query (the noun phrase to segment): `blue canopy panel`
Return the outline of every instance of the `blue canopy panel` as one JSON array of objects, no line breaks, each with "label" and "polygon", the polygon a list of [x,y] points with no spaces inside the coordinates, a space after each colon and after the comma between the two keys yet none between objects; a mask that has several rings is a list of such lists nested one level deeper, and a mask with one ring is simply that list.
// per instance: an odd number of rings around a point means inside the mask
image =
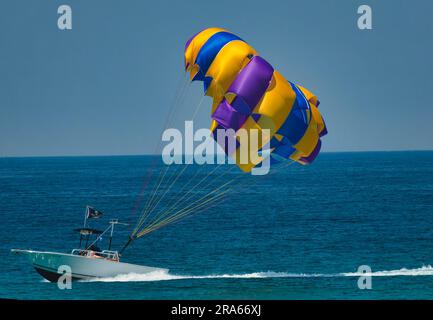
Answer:
[{"label": "blue canopy panel", "polygon": [[290,145],[296,145],[304,135],[308,127],[310,118],[312,117],[307,114],[310,110],[309,102],[308,101],[300,89],[293,83],[289,82],[296,95],[296,98],[292,107],[291,111],[286,119],[280,128],[277,132],[278,134],[282,135],[290,140]]},{"label": "blue canopy panel", "polygon": [[206,92],[212,80],[212,77],[206,77],[206,74],[210,66],[217,55],[222,48],[228,43],[234,40],[239,40],[243,41],[241,38],[231,33],[222,31],[224,32],[219,32],[210,37],[200,50],[194,63],[199,66],[199,70],[195,76],[194,75],[193,81],[199,80],[204,82],[204,92]]}]

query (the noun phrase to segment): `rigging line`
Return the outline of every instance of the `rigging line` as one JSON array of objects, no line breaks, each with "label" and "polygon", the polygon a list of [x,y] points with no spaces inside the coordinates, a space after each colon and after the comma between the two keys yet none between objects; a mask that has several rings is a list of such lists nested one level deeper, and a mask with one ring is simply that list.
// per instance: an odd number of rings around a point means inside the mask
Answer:
[{"label": "rigging line", "polygon": [[[295,162],[296,161],[291,161],[293,162],[289,162],[277,168],[274,169],[277,169],[267,175],[272,175],[284,168],[289,166]],[[224,178],[224,176],[230,173],[236,166],[232,166],[232,167],[221,175],[219,177],[220,179]],[[210,183],[204,186],[205,187],[214,184],[216,187],[219,183],[220,182],[217,180],[214,181],[218,181],[217,183]],[[178,207],[174,206],[170,207],[169,211],[171,211],[171,209],[176,209],[182,206],[180,205],[176,206]],[[187,198],[184,202],[190,200],[196,194],[193,194],[193,195]],[[241,175],[238,176],[231,181],[234,181],[241,177]],[[197,186],[194,186],[190,191],[192,192]],[[159,215],[159,219],[161,218]],[[162,214],[161,212],[160,216]],[[213,173],[212,171],[211,174]]]},{"label": "rigging line", "polygon": [[[183,92],[185,92],[187,88],[188,80],[189,79],[184,76],[186,75],[181,75],[178,82],[176,93],[174,97],[174,98],[170,104],[169,112],[166,115],[162,130],[165,130],[172,118],[173,114],[174,107],[179,103],[181,102],[181,97],[183,96]],[[156,153],[159,148],[161,141],[160,141],[155,144],[154,153]]]},{"label": "rigging line", "polygon": [[[294,160],[289,161],[291,162],[283,163],[282,165],[278,166],[273,166],[274,169],[270,172],[264,176],[259,176],[259,181],[263,181],[263,180],[268,178],[268,177],[280,172],[281,170],[290,166],[297,162]],[[245,180],[244,183],[240,183],[239,185],[247,184],[247,183],[251,185],[253,178],[251,175],[250,178]],[[258,184],[254,184],[255,186]]]},{"label": "rigging line", "polygon": [[224,197],[225,193],[229,192],[231,190],[229,189],[211,197],[204,202],[203,202],[198,205],[183,212],[169,217],[155,224],[150,225],[142,230],[138,233],[137,234],[137,238],[149,233],[162,227],[170,223],[175,222],[195,211],[196,211],[207,204],[214,202]]},{"label": "rigging line", "polygon": [[[218,188],[211,191],[206,194],[199,199],[191,203],[185,207],[178,210],[173,213],[172,216],[177,214],[187,209],[192,206],[201,201],[204,201],[205,198],[210,196],[214,193],[218,191],[225,186],[231,183],[233,181],[229,181],[219,187]],[[159,223],[159,222],[172,212],[172,208],[171,208],[164,211],[148,226],[150,226]]]},{"label": "rigging line", "polygon": [[[192,121],[194,120],[200,108],[200,107],[204,100],[205,96],[206,95],[203,95],[200,100],[197,106],[196,107],[192,117]],[[192,82],[185,81],[184,84],[184,86],[185,90],[181,91],[181,95],[182,99],[179,100],[182,101],[187,92],[186,88],[187,86],[185,85]],[[156,194],[160,186],[160,184],[158,184],[158,187],[152,191],[152,193],[155,192]],[[144,195],[144,189],[142,192],[142,196],[141,199]],[[170,110],[170,114],[173,109],[173,105],[172,108]],[[158,150],[160,145],[160,143],[157,148]],[[155,209],[155,205],[152,209],[152,210]],[[221,92],[222,94],[222,92],[221,88],[219,88]],[[185,78],[185,80],[188,80],[188,78]],[[164,197],[166,193],[165,192],[163,197]],[[183,173],[183,172],[184,171],[180,172]],[[169,119],[172,120],[174,119]],[[160,202],[159,200],[158,203]],[[146,207],[147,209],[147,204]]]},{"label": "rigging line", "polygon": [[[228,174],[229,174],[233,167],[221,174],[214,180],[204,184],[201,188],[202,189],[208,188],[209,187],[214,186],[213,189],[219,185],[221,181],[218,180],[223,180],[224,182],[224,177]],[[179,208],[181,208],[195,196],[196,196],[195,189],[199,186],[195,186],[190,189],[189,193],[193,193],[191,195],[182,201],[179,201],[179,204],[172,206],[171,209],[175,209],[176,210]],[[207,180],[207,179],[208,178],[204,179]]]},{"label": "rigging line", "polygon": [[[170,167],[169,165],[166,165],[162,171],[164,172],[164,174],[159,176],[158,182],[158,186],[157,186],[155,191],[149,199],[148,203],[144,211],[143,210],[143,215],[145,215],[151,212],[152,211],[152,207],[155,202],[158,198],[158,193],[159,189],[164,181],[165,181],[165,177],[170,170],[169,171]],[[170,176],[174,176],[174,172],[173,174],[172,172]],[[169,179],[171,178],[166,178]]]},{"label": "rigging line", "polygon": [[[276,168],[272,172],[268,173],[265,177],[261,177],[262,179],[266,179],[268,176],[272,176],[272,175],[293,164],[297,162],[293,160],[290,161],[292,162],[284,163],[283,165]],[[243,180],[238,180],[244,176],[242,173],[238,173],[237,172],[238,176],[232,179],[231,182],[232,183],[230,187],[232,189],[237,186],[239,186],[243,185]],[[238,167],[234,166],[232,168],[227,171],[228,174],[233,168],[237,168]]]},{"label": "rigging line", "polygon": [[[162,188],[166,181],[166,177],[169,172],[170,165],[166,165],[159,175],[158,180],[153,189],[152,192],[149,196],[146,205],[143,209],[141,217],[139,221],[136,226],[136,229],[139,229],[144,222],[148,217],[157,204],[161,201],[161,197],[158,195],[160,188]],[[179,176],[176,176],[176,172],[184,171],[186,169],[186,165],[182,170],[182,166],[179,170],[174,171],[167,180],[172,182],[171,186],[176,181]],[[168,189],[165,189],[164,196],[168,191]],[[170,178],[175,177],[172,179]]]},{"label": "rigging line", "polygon": [[[186,217],[186,212],[183,213],[185,214],[179,214],[175,217],[172,216],[173,219],[169,220],[169,218],[166,218],[164,223],[160,222],[157,226],[153,225],[153,227],[149,226],[144,229],[140,231],[139,235],[134,238],[137,238],[143,236],[146,234],[150,233],[160,228],[161,228],[169,223],[173,222],[173,223],[177,222]],[[215,206],[219,203],[221,203],[224,198],[226,196],[223,191],[221,193],[213,197],[215,198],[222,194],[224,195],[219,198],[221,201],[217,203],[216,200],[212,202],[208,199],[210,201],[206,204],[212,204],[212,205],[205,208],[204,211],[206,211]],[[289,166],[295,163],[297,161],[292,160],[292,161],[285,164],[284,165],[279,167],[272,173],[270,175],[281,169]],[[193,209],[194,208],[190,208],[190,214],[187,216],[193,216],[191,215],[196,214],[198,210],[199,209],[205,205],[205,204],[201,203],[203,204],[197,206],[196,210],[195,214]],[[131,238],[122,250],[122,251],[132,242],[132,238]],[[236,178],[232,180],[236,180],[242,176],[243,175],[240,175]],[[231,188],[227,190],[227,192],[232,189]]]},{"label": "rigging line", "polygon": [[[175,181],[182,175],[186,168],[186,165],[184,168],[178,171],[177,175],[174,179],[170,185],[165,191],[162,196],[156,198],[155,201],[157,201],[152,207],[152,204],[148,210],[148,212],[152,212],[166,195],[167,195],[167,193],[172,187]],[[193,121],[204,100],[204,97],[206,96],[202,96],[200,100],[195,109],[194,114],[191,121]],[[188,165],[192,164],[190,163],[186,164]],[[175,174],[176,173],[171,174],[174,176]],[[169,183],[168,181],[167,184]]]},{"label": "rigging line", "polygon": [[[152,227],[153,228],[148,228],[142,231],[139,236],[140,237],[144,235],[159,229],[169,224],[178,222],[186,218],[198,213],[198,209],[202,209],[199,207],[197,210],[189,212],[183,215],[179,215],[175,217],[169,221],[163,221],[165,222]],[[212,201],[211,201],[201,206],[207,205],[201,212],[209,210],[211,207],[215,207],[217,203],[221,203],[224,199],[225,195],[223,195],[217,198],[216,196]]]},{"label": "rigging line", "polygon": [[[183,192],[187,186],[188,187],[191,183],[191,182],[195,181],[195,179],[199,173],[200,174],[203,171],[201,167],[198,171],[197,169],[196,171],[192,177],[188,178],[188,179],[187,183],[183,184],[182,188],[178,191],[176,192],[179,194],[183,194]],[[167,204],[166,208],[171,206],[176,200],[176,198],[175,197],[172,201],[171,199],[169,204]],[[186,166],[191,166],[190,164]]]},{"label": "rigging line", "polygon": [[[172,210],[168,210],[162,213],[159,218],[152,223],[147,226],[143,230],[148,228],[154,225],[161,223],[161,222],[183,213],[184,212],[190,210],[194,210],[194,208],[198,209],[199,208],[211,198],[215,197],[215,195],[211,195],[220,189],[231,183],[237,179],[233,179],[225,184],[201,197],[201,198],[188,205],[187,206],[177,210],[176,212],[171,215],[169,215]],[[227,189],[217,194],[218,195],[223,194],[232,189],[230,188]]]},{"label": "rigging line", "polygon": [[[231,173],[232,170],[238,166],[227,163],[228,165],[232,165],[232,167],[225,172],[214,180],[214,182],[217,181],[218,183],[218,178],[223,178],[226,174]],[[280,170],[283,168],[281,167],[286,167],[292,164],[295,161],[291,160],[293,161],[284,166],[280,166],[279,168],[275,168]],[[191,193],[197,186],[198,188],[198,185],[196,185],[190,190]],[[266,175],[272,175],[276,171],[278,170],[272,170],[274,171]],[[224,163],[221,164],[226,164],[226,163],[228,157],[226,154],[226,159]],[[192,197],[190,197],[185,200],[186,201],[187,201]],[[210,172],[209,175],[213,173],[214,172]],[[214,184],[217,185],[217,183]],[[220,163],[219,165],[221,165]],[[206,178],[208,178],[207,176]],[[186,196],[185,194],[184,196]],[[269,156],[270,158],[270,155]]]},{"label": "rigging line", "polygon": [[[186,169],[188,165],[184,165],[182,169],[183,170],[178,170],[181,172],[178,172],[168,187],[164,192],[164,193],[158,200],[154,205],[149,208],[149,212],[152,212],[164,198],[168,192],[169,191],[170,191],[174,184],[179,178]],[[175,174],[174,172],[173,175]]]},{"label": "rigging line", "polygon": [[168,217],[165,219],[155,224],[150,225],[143,229],[138,233],[136,237],[138,238],[152,230],[155,230],[160,228],[187,215],[187,214],[192,213],[195,209],[197,210],[204,206],[208,203],[212,201],[216,201],[217,199],[222,198],[220,194],[217,195],[209,198],[206,203],[204,203],[195,207],[188,211],[185,211],[179,214],[172,216]]},{"label": "rigging line", "polygon": [[[164,212],[160,215],[159,219],[142,230],[139,234],[149,233],[144,230],[148,230],[161,227],[169,223],[173,220],[180,219],[184,215],[191,213],[199,209],[211,200],[226,192],[223,192],[213,197],[209,197],[215,190],[209,193],[200,199],[196,201],[191,205],[185,207],[174,214],[164,219],[161,219],[171,211]],[[291,165],[296,161],[292,161],[279,167],[271,173],[269,175],[275,174],[275,172]],[[228,182],[224,185],[219,188],[220,189],[227,184],[231,183],[241,177],[241,175],[235,178]],[[205,200],[201,203],[195,204],[202,200]]]},{"label": "rigging line", "polygon": [[160,183],[161,181],[162,176],[160,175],[159,175],[154,187],[153,188],[147,199],[146,204],[141,211],[140,218],[137,223],[134,229],[133,233],[135,233],[140,225],[142,220],[145,218],[145,214],[147,209],[150,204],[150,203],[153,198],[153,191],[156,185]]},{"label": "rigging line", "polygon": [[[159,220],[161,219],[169,213],[174,210],[180,210],[184,207],[186,203],[193,199],[196,195],[196,193],[191,194],[188,198],[184,200],[184,199],[187,195],[195,190],[198,186],[200,184],[205,181],[207,177],[204,177],[201,182],[197,184],[193,187],[185,194],[173,204],[169,204],[172,206],[166,206],[170,209],[162,209],[159,214],[155,214],[155,220]],[[223,179],[225,175],[229,174],[230,172],[234,167],[234,166],[227,170],[222,174],[217,177],[215,181],[218,181],[218,183],[214,183],[214,188],[218,186],[220,182],[219,183],[218,179]],[[209,183],[202,187],[204,188],[209,186],[213,183]],[[208,175],[212,174],[214,172],[209,172]],[[214,171],[219,168],[216,168],[212,171]],[[232,181],[237,179],[236,178],[232,180]],[[229,184],[227,183],[222,186]],[[215,189],[218,190],[219,188]]]},{"label": "rigging line", "polygon": [[[207,206],[200,211],[201,212],[205,212],[212,208],[216,207],[219,204],[223,202],[227,196],[226,197],[226,194],[223,195],[214,201],[207,203]],[[169,223],[175,223],[180,221],[188,217],[192,217],[194,215],[199,213],[198,209],[193,212],[189,213],[189,214],[182,217],[179,217],[171,222]],[[154,230],[161,228],[167,224],[155,229]]]},{"label": "rigging line", "polygon": [[[177,204],[181,201],[196,188],[202,183],[214,172],[223,164],[220,164],[217,166],[212,170],[203,178],[196,184],[178,199],[173,206],[166,210],[170,210],[174,209]],[[165,211],[164,210],[154,218],[159,219],[161,214]],[[186,200],[188,200],[192,197],[190,197]]]},{"label": "rigging line", "polygon": [[[187,76],[186,78],[184,73],[179,79],[175,96],[168,113],[166,117],[164,126],[167,126],[173,110],[180,98],[179,97],[183,96],[182,92],[186,92],[187,87],[189,82]],[[154,159],[150,169],[148,169],[148,174],[143,183],[136,201],[132,210],[133,214],[136,214],[144,196],[144,192],[148,185],[153,174],[153,170],[156,164],[156,159]],[[155,149],[154,153],[156,153],[160,146],[161,141],[155,145]]]},{"label": "rigging line", "polygon": [[274,165],[274,170],[270,172],[267,176],[263,177],[263,179],[268,179],[269,177],[281,172],[284,169],[298,162],[292,159],[287,159],[290,161],[282,162],[281,165],[275,166]]},{"label": "rigging line", "polygon": [[204,94],[201,98],[201,99],[193,114],[192,118],[192,122],[194,120],[200,108],[203,101],[204,101],[205,96]]},{"label": "rigging line", "polygon": [[[158,200],[158,192],[165,177],[168,170],[168,165],[165,170],[160,183],[156,184],[152,191],[151,196],[149,196],[150,202],[148,201],[142,214],[142,219],[141,217],[140,221],[144,219],[145,220],[150,212],[156,207],[154,206],[152,207],[156,200],[158,204],[162,199]],[[200,107],[204,99],[204,96],[202,96],[196,108],[195,115]],[[158,179],[158,182],[161,176],[161,172]],[[134,234],[136,232],[135,228],[134,230]],[[161,139],[160,143],[161,145],[162,141]],[[165,192],[163,198],[166,194],[166,192]],[[174,119],[174,115],[173,117],[172,121]],[[176,114],[176,110],[174,114]],[[185,92],[186,94],[186,89]],[[182,172],[184,171],[183,169]]]},{"label": "rigging line", "polygon": [[[151,232],[164,226],[168,224],[169,223],[175,222],[181,220],[183,217],[190,216],[196,212],[205,205],[207,204],[216,202],[217,198],[221,198],[221,199],[225,197],[227,192],[228,192],[233,189],[231,188],[230,188],[225,191],[221,192],[218,194],[208,199],[204,202],[198,204],[190,208],[185,211],[185,207],[182,212],[181,212],[165,219],[157,224],[158,225],[151,226],[150,227],[145,229],[150,229],[149,231],[145,231],[145,233]],[[277,169],[281,169],[289,166],[293,164],[295,161],[285,164]],[[242,176],[240,174],[239,176],[231,180],[230,182],[232,182],[236,180]],[[212,205],[215,206],[216,204]]]},{"label": "rigging line", "polygon": [[[186,196],[193,190],[206,180],[217,168],[225,163],[220,163],[215,169],[208,173],[206,177],[204,178],[198,183],[194,186],[177,201],[176,201],[175,205],[176,204]],[[144,221],[143,222],[144,215],[144,213],[142,219],[140,219],[140,224],[137,230],[143,225]],[[150,212],[149,210],[146,210],[146,220]],[[168,169],[168,166],[165,168]]]},{"label": "rigging line", "polygon": [[[278,168],[280,170],[293,164],[296,161],[292,161],[292,162],[286,164]],[[240,175],[235,178],[225,184],[229,184],[237,180],[242,176]],[[204,204],[199,204],[196,206],[200,207]],[[194,210],[194,206],[193,208],[187,209],[190,210]],[[233,186],[228,189],[228,190],[232,190],[232,189]],[[274,174],[276,170],[272,173],[268,175]],[[188,207],[185,208],[181,210],[184,210],[188,208]],[[220,188],[224,186],[224,185],[220,187]],[[224,193],[226,192],[221,192]]]},{"label": "rigging line", "polygon": [[[243,175],[238,175],[238,176],[225,184],[221,186],[217,189],[210,192],[198,200],[187,206],[181,209],[174,214],[164,219],[163,218],[169,214],[171,209],[165,212],[161,213],[158,219],[142,230],[138,233],[139,237],[162,227],[170,223],[178,220],[182,218],[182,217],[200,209],[206,204],[215,199],[223,194],[227,193],[231,188],[216,195],[208,197],[213,193],[228,184],[234,181],[239,179]],[[295,161],[291,161],[277,168],[273,172],[267,175],[273,175],[278,171],[295,163]],[[231,169],[223,174],[226,174],[235,167],[234,165]]]},{"label": "rigging line", "polygon": [[[184,103],[184,98],[186,94],[188,87],[190,83],[189,79],[183,75],[183,83],[181,89],[175,97],[171,104],[170,111],[169,109],[169,114],[166,116],[164,124],[162,131],[166,129],[173,120],[179,108],[175,108],[175,107]],[[161,142],[161,140],[160,139],[158,147],[160,146]]]},{"label": "rigging line", "polygon": [[[183,103],[183,100],[184,94],[187,90],[188,86],[188,80],[189,79],[185,78],[183,86],[179,95],[175,99],[170,108],[169,113],[166,117],[165,122],[161,131],[161,133],[171,125],[175,116],[177,111],[180,108],[174,108]],[[156,143],[154,154],[157,154],[159,149],[160,149],[162,143],[162,139],[158,139],[160,140]]]},{"label": "rigging line", "polygon": [[[141,217],[134,230],[135,234],[142,226],[148,218],[149,218],[150,214],[155,207],[154,205],[152,209],[152,204],[154,204],[157,198],[157,196],[155,199],[155,197],[160,186],[159,185],[156,191],[153,195],[152,197],[149,197],[145,210],[143,210],[143,213]],[[164,174],[162,177],[160,174],[158,183],[160,184],[164,181],[165,175],[169,172],[169,168],[168,164],[165,168]],[[174,180],[181,176],[176,176],[172,181],[173,185],[174,184]],[[186,165],[185,167],[180,170],[186,170]],[[171,175],[173,176],[176,174],[174,173]],[[168,191],[167,189],[166,192]]]},{"label": "rigging line", "polygon": [[[160,229],[166,226],[167,224],[154,228],[149,230],[148,230],[140,235],[140,237]],[[173,224],[183,220],[184,219],[191,217],[198,213],[199,212],[194,212],[196,213],[191,213],[190,215],[183,217],[180,218],[169,223]],[[203,209],[202,212],[205,212],[210,210],[208,209],[214,208],[216,205],[217,204],[211,203],[211,205]]]},{"label": "rigging line", "polygon": [[219,195],[224,193],[226,191],[222,191],[224,192],[221,192],[216,195],[211,195],[210,193],[197,200],[193,203],[186,207],[182,209],[177,211],[170,215],[170,211],[165,212],[159,219],[154,221],[144,228],[141,230],[144,230],[152,227],[170,219],[176,216],[184,213],[195,208],[199,208],[203,203],[207,203],[209,200],[214,198]]},{"label": "rigging line", "polygon": [[290,160],[290,161],[288,161],[279,166],[274,166],[275,169],[268,174],[263,178],[267,178],[265,177],[270,176],[279,172],[283,169],[288,167],[297,162],[296,161],[291,159]]},{"label": "rigging line", "polygon": [[198,210],[211,202],[214,202],[219,199],[223,198],[225,195],[233,189],[227,188],[229,189],[227,189],[216,194],[212,196],[207,196],[207,199],[205,199],[197,204],[193,206],[190,206],[187,210],[186,208],[179,212],[163,220],[169,220],[170,221],[174,219],[178,219],[178,217],[181,217]]},{"label": "rigging line", "polygon": [[[182,194],[184,189],[192,183],[190,182],[196,181],[195,177],[196,178],[198,174],[202,173],[203,169],[207,166],[199,166],[201,167],[197,170],[196,171],[192,177],[188,178],[188,179],[187,183],[183,184],[182,188],[177,192],[180,194]],[[175,199],[173,201],[172,199],[168,205],[167,203],[167,207],[169,207],[177,200]]]},{"label": "rigging line", "polygon": [[163,176],[167,173],[168,167],[169,166],[167,166],[162,177],[160,173],[157,183],[158,187],[158,188],[153,190],[151,195],[149,197],[146,205],[142,212],[142,214],[132,234],[130,235],[132,235],[137,232],[137,231],[141,226],[143,222],[147,217],[147,210],[157,191],[157,190],[163,179]]},{"label": "rigging line", "polygon": [[[196,107],[192,117],[192,121],[194,120],[204,100],[205,96],[206,95],[203,95],[200,100]],[[146,213],[143,215],[145,216],[150,212],[156,208],[156,206],[154,206],[149,210],[147,209],[149,204],[149,202],[148,202],[145,209]],[[155,187],[152,192],[153,195],[150,197],[154,198],[154,194],[159,190],[160,184],[158,184],[155,190]],[[182,97],[181,101],[185,95],[187,91],[188,90],[185,90],[181,93]],[[164,194],[157,203],[158,204],[167,193],[165,192]],[[174,113],[175,116],[177,110],[177,108]],[[183,170],[179,173],[182,174],[184,170]],[[173,116],[171,120],[175,119],[174,118],[174,116]],[[174,109],[172,107],[172,109],[170,111]],[[144,193],[143,191],[143,195],[144,197]],[[188,83],[188,81],[185,82]],[[159,150],[159,145],[158,148]],[[165,178],[165,173],[164,176]]]},{"label": "rigging line", "polygon": [[201,208],[211,202],[214,202],[223,197],[225,193],[226,193],[230,190],[226,190],[207,199],[203,202],[188,209],[189,210],[184,210],[183,212],[170,216],[163,220],[155,224],[150,225],[144,229],[142,231],[157,228],[164,226],[185,216],[200,209]]}]

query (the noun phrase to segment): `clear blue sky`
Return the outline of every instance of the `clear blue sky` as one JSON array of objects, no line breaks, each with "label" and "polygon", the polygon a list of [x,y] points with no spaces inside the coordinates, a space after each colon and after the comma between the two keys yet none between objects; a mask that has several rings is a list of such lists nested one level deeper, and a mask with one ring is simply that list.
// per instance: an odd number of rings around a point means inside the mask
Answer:
[{"label": "clear blue sky", "polygon": [[[433,99],[433,42],[432,1],[330,1],[270,1],[107,1],[68,0],[58,1],[22,1],[2,0],[0,4],[0,156],[138,154],[151,153],[160,137],[160,131],[183,72],[183,49],[185,41],[199,30],[213,26],[224,27],[239,35],[254,47],[289,80],[307,87],[321,99],[321,110],[327,122],[330,134],[324,138],[324,151],[433,149]],[[357,6],[368,3],[373,8],[373,31],[357,30]],[[68,3],[73,9],[73,31],[57,30],[57,6]],[[201,83],[195,83],[189,88],[187,104],[178,114],[178,120],[192,118],[191,105],[200,101]],[[210,100],[206,99],[199,112],[196,126],[208,127]]]}]

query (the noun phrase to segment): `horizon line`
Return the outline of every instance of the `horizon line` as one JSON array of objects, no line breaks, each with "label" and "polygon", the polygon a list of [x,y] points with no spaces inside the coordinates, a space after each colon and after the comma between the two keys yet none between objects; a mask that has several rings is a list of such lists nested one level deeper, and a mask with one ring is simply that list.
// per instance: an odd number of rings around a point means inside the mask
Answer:
[{"label": "horizon line", "polygon": [[[55,158],[68,157],[72,158],[77,157],[128,157],[151,156],[161,156],[161,153],[144,153],[140,154],[132,153],[130,154],[85,154],[79,155],[81,154],[49,155],[1,155],[0,158]],[[322,151],[323,154],[328,153],[370,153],[393,152],[432,152],[433,149],[400,149],[396,150],[357,150],[335,151]],[[182,156],[189,155],[191,154],[183,154]],[[213,155],[218,155],[217,153]]]}]

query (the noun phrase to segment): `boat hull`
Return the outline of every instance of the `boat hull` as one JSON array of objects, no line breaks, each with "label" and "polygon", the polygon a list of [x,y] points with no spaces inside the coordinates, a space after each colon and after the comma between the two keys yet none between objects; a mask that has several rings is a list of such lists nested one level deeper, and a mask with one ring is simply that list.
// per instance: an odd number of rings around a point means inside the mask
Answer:
[{"label": "boat hull", "polygon": [[63,273],[62,266],[70,267],[72,280],[77,280],[113,277],[120,275],[133,273],[138,274],[143,274],[155,272],[168,272],[168,269],[144,266],[102,259],[91,258],[83,256],[68,254],[53,252],[49,252],[13,249],[12,252],[18,254],[25,255],[39,274],[49,281],[56,282]]}]

